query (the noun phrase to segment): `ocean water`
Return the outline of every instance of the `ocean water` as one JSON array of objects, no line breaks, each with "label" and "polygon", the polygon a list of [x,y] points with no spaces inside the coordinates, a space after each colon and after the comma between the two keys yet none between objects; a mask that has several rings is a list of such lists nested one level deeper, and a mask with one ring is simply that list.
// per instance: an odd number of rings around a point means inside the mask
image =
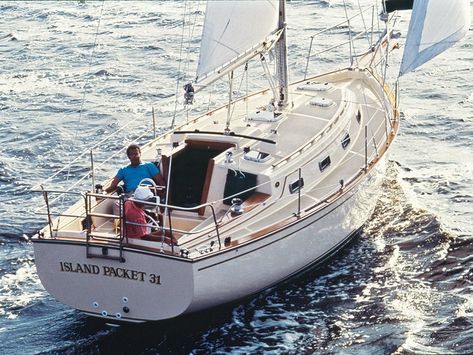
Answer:
[{"label": "ocean water", "polygon": [[[97,2],[13,2],[0,2],[0,354],[66,353],[284,353],[403,354],[407,353],[460,354],[473,352],[473,149],[473,38],[471,31],[464,41],[415,72],[401,78],[401,106],[403,115],[400,134],[391,150],[387,172],[376,210],[357,239],[327,265],[240,303],[161,323],[135,326],[110,327],[57,302],[44,290],[36,274],[33,251],[29,238],[46,223],[45,217],[34,214],[43,197],[31,190],[78,154],[121,127],[127,126],[103,144],[103,150],[94,152],[98,162],[128,142],[152,137],[151,107],[155,108],[159,131],[168,127],[173,117],[177,77],[181,77],[180,86],[192,77],[197,59],[198,35],[205,5],[199,1]],[[342,0],[290,1],[287,6],[290,74],[292,81],[303,77],[310,36],[325,27],[343,21],[345,14]],[[315,75],[347,60],[338,53],[332,56],[324,54],[310,62],[309,69]],[[89,161],[87,156],[60,175],[56,185],[68,185],[87,171]],[[125,160],[120,154],[97,170],[100,177],[110,176]],[[216,104],[226,96],[214,94],[196,99],[203,106]],[[317,36],[315,42],[315,51],[330,47],[333,43],[329,36]],[[407,29],[407,13],[401,15],[398,27],[405,36]],[[347,39],[347,28],[331,31],[335,37]],[[400,51],[392,53],[394,73],[400,61]],[[346,1],[352,13],[358,8],[358,2]],[[256,88],[262,80],[255,74]],[[182,20],[189,24],[183,31]],[[371,2],[362,0],[361,7]]]}]

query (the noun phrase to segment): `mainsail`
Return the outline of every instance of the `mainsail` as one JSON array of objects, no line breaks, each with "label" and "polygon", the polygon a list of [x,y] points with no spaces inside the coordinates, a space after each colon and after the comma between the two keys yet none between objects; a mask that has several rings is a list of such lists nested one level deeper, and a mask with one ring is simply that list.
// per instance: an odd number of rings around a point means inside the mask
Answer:
[{"label": "mainsail", "polygon": [[408,73],[444,51],[462,38],[468,31],[470,24],[470,0],[415,0],[408,31],[407,38],[400,70],[400,75]]},{"label": "mainsail", "polygon": [[196,82],[201,82],[213,73],[217,73],[213,78],[215,79],[262,52],[269,49],[277,39],[278,15],[278,2],[273,0],[263,1],[208,1],[206,11]]}]

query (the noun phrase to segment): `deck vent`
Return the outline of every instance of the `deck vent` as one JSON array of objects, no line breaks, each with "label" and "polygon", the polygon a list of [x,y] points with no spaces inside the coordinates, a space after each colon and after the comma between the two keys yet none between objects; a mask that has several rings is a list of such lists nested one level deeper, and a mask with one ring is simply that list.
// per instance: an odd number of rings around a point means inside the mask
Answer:
[{"label": "deck vent", "polygon": [[319,162],[319,168],[322,173],[326,168],[330,166],[331,162],[330,156],[327,156],[326,158]]},{"label": "deck vent", "polygon": [[317,97],[310,100],[310,105],[321,107],[329,107],[333,105],[334,103],[334,101],[330,99],[323,97]]},{"label": "deck vent", "polygon": [[319,92],[324,92],[330,90],[332,87],[332,85],[326,82],[325,83],[315,82],[307,82],[303,84],[298,86],[297,85],[297,90],[301,90]]},{"label": "deck vent", "polygon": [[349,133],[346,133],[343,138],[341,142],[342,148],[345,149],[346,149],[346,147],[350,144],[351,140],[350,135],[349,137]]}]

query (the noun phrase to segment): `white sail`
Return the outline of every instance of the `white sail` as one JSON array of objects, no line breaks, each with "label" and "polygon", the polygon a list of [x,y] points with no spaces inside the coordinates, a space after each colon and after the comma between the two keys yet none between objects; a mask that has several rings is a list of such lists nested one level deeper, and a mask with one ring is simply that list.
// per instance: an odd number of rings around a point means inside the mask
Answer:
[{"label": "white sail", "polygon": [[400,70],[400,76],[413,70],[449,48],[466,34],[470,25],[470,0],[415,0],[409,27],[407,38]]},{"label": "white sail", "polygon": [[237,59],[238,62],[247,61],[268,47],[268,42],[274,42],[270,39],[270,34],[274,33],[278,24],[278,2],[273,0],[251,1],[208,1],[206,11],[200,54],[197,71],[197,82],[216,70],[222,75],[227,67]]}]

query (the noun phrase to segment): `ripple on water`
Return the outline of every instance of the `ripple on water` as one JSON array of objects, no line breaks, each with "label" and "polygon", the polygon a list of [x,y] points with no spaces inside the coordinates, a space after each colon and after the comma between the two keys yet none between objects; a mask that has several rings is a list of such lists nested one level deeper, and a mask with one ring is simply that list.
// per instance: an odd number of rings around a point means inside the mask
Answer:
[{"label": "ripple on water", "polygon": [[[471,353],[473,308],[472,298],[473,260],[472,234],[471,229],[472,166],[468,159],[472,144],[472,101],[470,40],[439,60],[456,62],[448,71],[432,66],[403,80],[402,101],[407,113],[402,120],[403,128],[392,153],[397,154],[402,165],[390,164],[376,211],[358,238],[339,256],[317,271],[311,271],[288,283],[236,304],[162,323],[112,329],[53,300],[40,285],[34,268],[32,248],[23,235],[30,235],[46,221],[25,211],[38,207],[42,198],[24,190],[49,176],[56,169],[111,130],[131,121],[141,122],[107,143],[106,153],[130,141],[148,129],[153,104],[162,127],[170,123],[175,104],[173,98],[178,70],[183,1],[170,6],[165,2],[100,3],[67,1],[54,10],[40,2],[1,2],[0,10],[6,21],[0,22],[0,51],[3,60],[0,75],[0,197],[0,345],[4,353],[263,353]],[[294,40],[289,48],[292,75],[302,78],[306,62],[307,39],[329,22],[337,23],[344,19],[343,2],[311,1],[288,3],[288,9],[299,21],[291,24],[288,33]],[[317,72],[347,62],[341,52],[310,63],[308,71]],[[61,181],[84,172],[89,163],[81,163],[57,177]],[[100,173],[108,176],[127,159],[122,155]],[[93,61],[91,57],[101,6],[104,10]],[[202,17],[203,6],[190,2],[192,18]],[[315,52],[334,45],[318,35]],[[349,32],[347,27],[335,29],[334,35],[344,40]],[[424,202],[422,207],[405,187],[410,187]],[[208,98],[209,103],[217,104],[221,94]],[[194,38],[189,44],[197,49],[198,43]]]}]

